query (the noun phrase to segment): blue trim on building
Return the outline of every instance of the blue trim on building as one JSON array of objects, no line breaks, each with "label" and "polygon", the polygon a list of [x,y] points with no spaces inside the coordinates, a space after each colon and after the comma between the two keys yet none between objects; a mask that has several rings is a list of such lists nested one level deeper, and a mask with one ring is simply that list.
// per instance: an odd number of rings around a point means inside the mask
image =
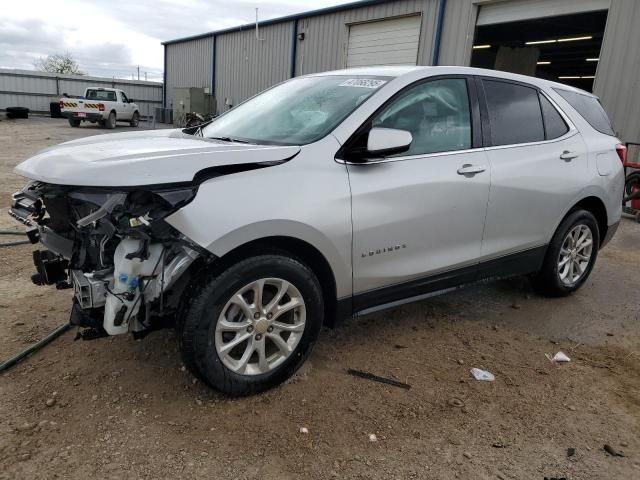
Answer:
[{"label": "blue trim on building", "polygon": [[436,24],[436,28],[434,42],[431,65],[434,66],[438,66],[439,62],[441,43],[447,0],[440,0],[438,10],[438,15]]},{"label": "blue trim on building", "polygon": [[292,42],[291,52],[290,73],[290,79],[296,76],[297,47],[298,39],[298,25],[299,19],[296,18],[293,23]]}]

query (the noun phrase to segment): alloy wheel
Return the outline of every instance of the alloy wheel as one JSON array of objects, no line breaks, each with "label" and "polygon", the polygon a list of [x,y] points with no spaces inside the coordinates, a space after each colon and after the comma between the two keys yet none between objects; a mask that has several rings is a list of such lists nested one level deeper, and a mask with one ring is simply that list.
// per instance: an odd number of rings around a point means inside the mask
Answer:
[{"label": "alloy wheel", "polygon": [[591,230],[587,225],[581,224],[572,228],[566,235],[562,245],[558,259],[558,274],[559,278],[563,284],[569,286],[573,285],[580,280],[585,273],[589,265],[592,256],[593,248],[593,235]]},{"label": "alloy wheel", "polygon": [[222,310],[217,322],[214,334],[214,342],[217,354],[224,365],[236,373],[243,375],[257,375],[269,372],[283,363],[293,352],[300,341],[305,330],[306,314],[305,302],[299,290],[288,281],[278,278],[262,278],[246,285],[233,294]]}]

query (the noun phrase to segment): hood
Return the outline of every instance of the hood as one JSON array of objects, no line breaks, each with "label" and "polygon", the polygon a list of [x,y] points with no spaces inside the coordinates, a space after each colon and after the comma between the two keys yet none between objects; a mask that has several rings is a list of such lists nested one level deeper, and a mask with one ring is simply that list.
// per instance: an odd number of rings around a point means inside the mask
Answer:
[{"label": "hood", "polygon": [[259,164],[284,161],[296,155],[301,149],[297,146],[255,145],[204,139],[185,134],[180,130],[167,129],[137,132],[97,135],[67,142],[44,150],[15,167],[15,173],[28,178],[52,184],[80,186],[111,187],[127,187],[185,182],[192,181],[197,173],[210,167],[224,167],[255,163]]}]

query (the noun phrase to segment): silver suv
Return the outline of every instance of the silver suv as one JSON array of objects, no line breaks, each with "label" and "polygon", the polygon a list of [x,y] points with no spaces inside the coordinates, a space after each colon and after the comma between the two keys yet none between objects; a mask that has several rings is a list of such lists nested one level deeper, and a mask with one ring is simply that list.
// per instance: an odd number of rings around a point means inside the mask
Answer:
[{"label": "silver suv", "polygon": [[259,392],[289,378],[309,354],[323,324],[331,326],[343,318],[412,301],[482,279],[529,274],[538,292],[562,296],[577,290],[590,275],[599,249],[613,236],[621,216],[624,147],[620,145],[596,96],[546,80],[486,70],[452,67],[381,67],[338,71],[295,78],[267,90],[206,124],[195,128],[102,135],[68,142],[36,154],[15,169],[31,181],[14,196],[11,214],[29,226],[30,238],[48,248],[34,253],[36,283],[75,288],[71,319],[86,339],[131,332],[137,337],[169,323],[175,324],[185,364],[210,385],[233,396]]}]

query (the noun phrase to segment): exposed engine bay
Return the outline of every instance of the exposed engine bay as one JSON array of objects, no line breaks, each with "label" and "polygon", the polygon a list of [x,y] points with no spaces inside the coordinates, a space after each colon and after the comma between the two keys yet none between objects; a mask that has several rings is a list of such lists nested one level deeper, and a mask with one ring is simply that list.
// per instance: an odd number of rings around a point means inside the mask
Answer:
[{"label": "exposed engine bay", "polygon": [[34,181],[27,184],[23,190],[14,194],[10,214],[28,227],[27,234],[33,244],[40,242],[48,249],[34,251],[33,258],[37,273],[32,276],[33,283],[40,285],[56,285],[58,289],[74,288],[74,302],[70,323],[86,328],[86,338],[130,332],[140,335],[157,327],[176,313],[181,291],[185,286],[184,274],[197,258],[205,259],[210,255],[164,221],[166,217],[191,201],[197,192],[197,185],[107,189],[55,185]]}]

